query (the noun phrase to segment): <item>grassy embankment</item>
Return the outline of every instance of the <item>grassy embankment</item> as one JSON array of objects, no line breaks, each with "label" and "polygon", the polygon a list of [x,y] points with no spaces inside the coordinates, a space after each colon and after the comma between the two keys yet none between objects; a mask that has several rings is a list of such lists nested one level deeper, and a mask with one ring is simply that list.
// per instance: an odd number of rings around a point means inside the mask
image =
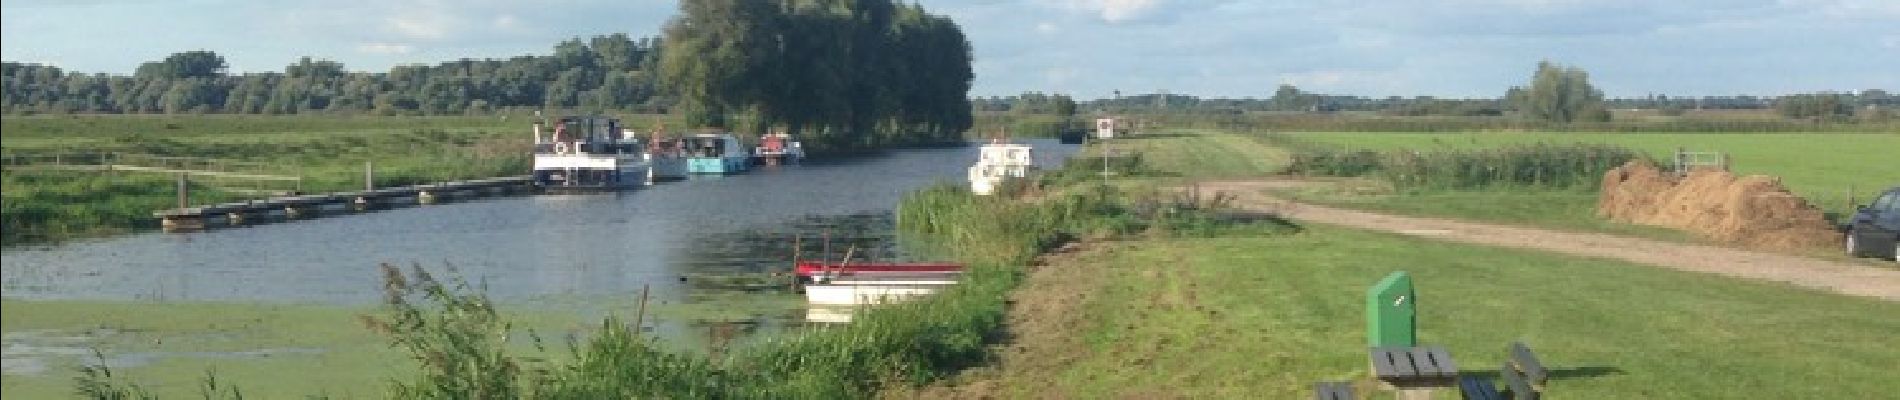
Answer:
[{"label": "grassy embankment", "polygon": [[[528,169],[529,116],[427,117],[315,116],[132,116],[54,116],[10,117],[4,120],[0,146],[10,156],[110,152],[140,155],[195,158],[194,165],[216,165],[229,171],[302,177],[301,190],[308,192],[361,189],[365,162],[373,162],[378,186],[521,174]],[[5,244],[29,243],[117,233],[155,227],[150,211],[176,206],[175,177],[157,174],[9,170],[0,175],[0,193],[4,193],[4,224],[0,232]],[[195,179],[191,202],[205,204],[253,197],[252,190],[281,191],[300,189],[296,183],[245,181],[200,177]],[[633,126],[645,129],[652,121],[633,121]]]},{"label": "grassy embankment", "polygon": [[[1889,162],[1891,148],[1900,148],[1900,134],[1862,133],[1691,134],[1550,133],[1303,133],[1255,136],[1265,141],[1295,147],[1316,146],[1343,151],[1360,150],[1387,152],[1400,150],[1425,152],[1482,151],[1537,145],[1603,144],[1635,149],[1652,158],[1667,163],[1679,146],[1694,151],[1718,151],[1730,154],[1737,174],[1765,174],[1779,177],[1791,190],[1832,214],[1847,210],[1848,189],[1852,188],[1862,203],[1876,190],[1900,183],[1900,170],[1873,167]],[[1594,185],[1536,189],[1516,186],[1451,190],[1423,189],[1395,190],[1390,183],[1362,179],[1337,187],[1287,193],[1305,201],[1417,215],[1449,217],[1576,230],[1596,231],[1652,237],[1687,238],[1674,231],[1606,222],[1594,216],[1597,196]]]},{"label": "grassy embankment", "polygon": [[[1020,338],[999,366],[961,376],[958,389],[1020,398],[1057,393],[1078,397],[1305,398],[1314,380],[1355,380],[1362,394],[1373,392],[1364,359],[1364,289],[1392,270],[1410,271],[1419,284],[1421,341],[1447,346],[1465,369],[1485,374],[1503,361],[1505,344],[1520,339],[1534,347],[1555,375],[1549,386],[1550,396],[1593,399],[1710,398],[1872,398],[1900,389],[1881,367],[1900,362],[1900,351],[1884,343],[1900,322],[1900,305],[1790,287],[1616,262],[1510,249],[1454,244],[1406,236],[1310,226],[1305,232],[1290,236],[1159,238],[1102,245],[1103,249],[1038,269],[1028,277],[1012,315],[1012,334]],[[1155,167],[1187,178],[1226,169],[1226,160],[1184,156]],[[1152,153],[1192,153],[1166,144],[1214,140],[1173,137],[1126,141],[1152,147]],[[1436,398],[1456,398],[1454,392],[1440,392]]]}]

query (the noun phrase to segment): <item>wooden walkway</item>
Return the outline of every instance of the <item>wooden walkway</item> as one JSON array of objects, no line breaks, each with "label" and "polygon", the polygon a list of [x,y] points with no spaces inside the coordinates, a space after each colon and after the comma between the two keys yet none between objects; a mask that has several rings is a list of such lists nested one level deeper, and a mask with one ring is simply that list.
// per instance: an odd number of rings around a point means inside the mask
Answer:
[{"label": "wooden walkway", "polygon": [[534,188],[531,176],[504,177],[323,194],[282,196],[256,200],[154,211],[153,216],[160,219],[164,230],[171,232],[195,231],[217,226],[238,226],[274,220],[290,220],[316,217],[328,209],[340,209],[348,211],[367,211],[395,206],[435,204],[452,200],[525,193]]}]

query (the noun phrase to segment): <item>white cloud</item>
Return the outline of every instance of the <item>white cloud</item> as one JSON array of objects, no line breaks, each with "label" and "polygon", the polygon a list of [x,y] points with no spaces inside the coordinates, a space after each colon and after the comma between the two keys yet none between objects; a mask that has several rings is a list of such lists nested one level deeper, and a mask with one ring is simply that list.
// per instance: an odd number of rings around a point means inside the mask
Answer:
[{"label": "white cloud", "polygon": [[1346,81],[1351,73],[1345,71],[1327,70],[1314,71],[1295,73],[1284,73],[1280,74],[1281,81],[1287,84],[1304,87],[1319,87],[1334,86]]},{"label": "white cloud", "polygon": [[1059,27],[1052,23],[1048,22],[1043,22],[1036,25],[1036,31],[1040,33],[1047,34],[1051,34],[1056,33],[1060,30]]},{"label": "white cloud", "polygon": [[357,51],[365,53],[376,54],[407,54],[413,52],[414,48],[408,44],[388,43],[364,43],[357,46]]},{"label": "white cloud", "polygon": [[1051,67],[1044,71],[1045,78],[1048,84],[1052,86],[1060,86],[1068,84],[1072,80],[1080,74],[1078,69],[1067,67]]},{"label": "white cloud", "polygon": [[437,13],[414,13],[411,14],[392,16],[385,19],[385,27],[392,32],[409,39],[428,40],[438,40],[447,38],[457,24],[456,19],[449,15]]},{"label": "white cloud", "polygon": [[1060,0],[1063,7],[1068,9],[1096,14],[1104,21],[1111,23],[1127,22],[1144,16],[1158,9],[1161,4],[1161,0]]},{"label": "white cloud", "polygon": [[513,14],[503,14],[496,17],[493,22],[493,27],[506,30],[517,30],[523,27],[521,20]]}]

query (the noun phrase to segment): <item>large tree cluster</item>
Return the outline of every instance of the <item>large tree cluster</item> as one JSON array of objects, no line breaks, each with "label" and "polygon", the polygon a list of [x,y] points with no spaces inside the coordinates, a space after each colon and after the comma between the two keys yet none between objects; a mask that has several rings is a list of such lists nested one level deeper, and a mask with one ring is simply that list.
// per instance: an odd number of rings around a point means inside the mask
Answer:
[{"label": "large tree cluster", "polygon": [[[764,130],[784,130],[830,146],[855,147],[902,143],[954,140],[972,125],[971,104],[967,96],[972,78],[970,47],[960,28],[948,18],[929,14],[919,6],[883,0],[709,0],[681,2],[680,14],[666,26],[660,70],[665,87],[678,96],[677,108],[692,125]],[[749,126],[732,126],[739,115],[750,116]]]}]

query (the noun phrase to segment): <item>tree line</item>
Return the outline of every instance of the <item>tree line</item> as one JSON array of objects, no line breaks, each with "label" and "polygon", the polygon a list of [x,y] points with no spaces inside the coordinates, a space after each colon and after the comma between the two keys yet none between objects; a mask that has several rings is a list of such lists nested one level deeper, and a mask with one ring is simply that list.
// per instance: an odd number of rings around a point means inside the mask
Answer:
[{"label": "tree line", "polygon": [[0,111],[11,113],[171,113],[289,114],[323,112],[442,115],[481,112],[508,107],[608,110],[664,110],[666,102],[651,67],[658,51],[656,39],[632,39],[622,33],[582,39],[576,38],[556,44],[551,55],[490,59],[463,59],[433,65],[401,65],[384,72],[351,72],[338,62],[305,57],[285,67],[282,72],[229,74],[224,58],[212,51],[186,51],[140,65],[132,75],[73,73],[51,66],[10,62],[0,63]]},{"label": "tree line", "polygon": [[[1113,98],[1086,101],[1076,104],[1084,112],[1188,114],[1236,116],[1251,113],[1287,113],[1372,112],[1389,116],[1429,116],[1496,117],[1563,123],[1608,121],[1610,109],[1654,109],[1663,115],[1681,115],[1688,110],[1773,110],[1791,119],[1840,122],[1889,120],[1900,105],[1900,97],[1879,89],[1868,89],[1858,93],[1842,92],[1803,93],[1780,96],[1730,96],[1674,97],[1656,94],[1640,98],[1607,98],[1589,82],[1587,71],[1542,61],[1526,85],[1514,86],[1497,98],[1379,97],[1322,94],[1304,91],[1292,85],[1279,85],[1268,98],[1209,98],[1165,93],[1122,96],[1118,90]],[[1030,92],[1015,96],[994,96],[972,99],[978,112],[994,114],[1025,114],[1062,115],[1049,106],[1051,99],[1069,99],[1065,95]]]}]

